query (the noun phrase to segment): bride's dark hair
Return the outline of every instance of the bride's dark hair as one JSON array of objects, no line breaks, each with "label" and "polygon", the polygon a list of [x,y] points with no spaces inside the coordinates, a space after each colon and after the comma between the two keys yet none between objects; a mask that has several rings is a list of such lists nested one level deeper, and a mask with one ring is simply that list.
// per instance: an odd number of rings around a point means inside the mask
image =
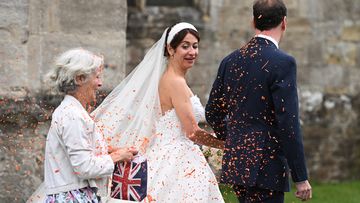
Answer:
[{"label": "bride's dark hair", "polygon": [[[187,34],[189,33],[196,37],[199,42],[200,40],[200,36],[198,32],[192,29],[187,28],[182,30],[176,34],[175,35],[171,42],[170,41],[170,46],[174,49],[176,49],[180,44]],[[164,52],[164,56],[168,57],[169,56],[170,56],[167,49],[167,44],[165,43]],[[170,31],[173,26],[171,26],[167,31],[165,41],[166,43]]]}]

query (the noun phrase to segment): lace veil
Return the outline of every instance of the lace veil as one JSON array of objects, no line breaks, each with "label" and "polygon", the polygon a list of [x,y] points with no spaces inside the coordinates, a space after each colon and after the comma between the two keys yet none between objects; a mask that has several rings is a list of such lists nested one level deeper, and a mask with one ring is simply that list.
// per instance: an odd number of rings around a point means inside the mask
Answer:
[{"label": "lace veil", "polygon": [[155,132],[155,123],[161,115],[161,110],[158,92],[158,87],[159,81],[166,66],[166,59],[164,53],[166,29],[160,39],[152,46],[143,59],[131,73],[118,85],[92,113],[98,126],[103,132],[106,139],[109,145],[118,147],[131,146],[146,148],[150,138]]}]

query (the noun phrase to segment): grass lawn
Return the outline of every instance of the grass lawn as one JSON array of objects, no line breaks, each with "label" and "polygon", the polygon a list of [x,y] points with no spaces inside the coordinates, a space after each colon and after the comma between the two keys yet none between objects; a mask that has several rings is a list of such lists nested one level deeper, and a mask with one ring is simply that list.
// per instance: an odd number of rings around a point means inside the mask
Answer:
[{"label": "grass lawn", "polygon": [[[328,184],[312,184],[313,192],[313,196],[311,200],[306,202],[313,203],[360,203],[360,181],[351,182]],[[233,193],[231,189],[223,185],[220,185],[220,190],[221,190],[226,203],[238,203],[236,196]],[[304,203],[296,198],[294,194],[295,190],[293,187],[290,193],[285,193],[285,203]]]},{"label": "grass lawn", "polygon": [[[313,192],[313,196],[310,202],[311,203],[360,203],[360,181],[353,182],[338,183],[330,184],[312,184]],[[290,192],[285,194],[285,203],[298,203],[303,202],[295,198],[294,192],[295,192],[294,187]]]}]

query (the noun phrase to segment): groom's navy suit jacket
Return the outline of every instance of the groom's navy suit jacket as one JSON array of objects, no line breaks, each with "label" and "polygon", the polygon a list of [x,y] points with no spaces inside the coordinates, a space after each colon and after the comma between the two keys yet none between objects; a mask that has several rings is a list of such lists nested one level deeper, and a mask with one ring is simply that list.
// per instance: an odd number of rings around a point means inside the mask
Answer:
[{"label": "groom's navy suit jacket", "polygon": [[307,176],[302,139],[299,123],[299,114],[296,81],[296,64],[295,59],[279,49],[269,40],[263,38],[255,37],[248,44],[224,58],[220,65],[217,76],[212,88],[206,110],[206,120],[214,130],[219,139],[225,140],[225,146],[222,169],[221,182],[248,187],[256,187],[280,191],[289,191],[289,182],[288,178],[289,168],[294,182],[307,181]]}]

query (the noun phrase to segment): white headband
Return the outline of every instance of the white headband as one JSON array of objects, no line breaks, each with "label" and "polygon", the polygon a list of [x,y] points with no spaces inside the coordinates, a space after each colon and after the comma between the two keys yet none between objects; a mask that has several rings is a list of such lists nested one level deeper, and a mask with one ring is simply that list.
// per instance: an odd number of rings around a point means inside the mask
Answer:
[{"label": "white headband", "polygon": [[167,44],[171,44],[170,43],[173,39],[176,34],[185,29],[191,29],[197,31],[197,30],[192,24],[184,22],[180,22],[182,23],[179,23],[173,26],[170,31],[168,35],[167,42]]}]

